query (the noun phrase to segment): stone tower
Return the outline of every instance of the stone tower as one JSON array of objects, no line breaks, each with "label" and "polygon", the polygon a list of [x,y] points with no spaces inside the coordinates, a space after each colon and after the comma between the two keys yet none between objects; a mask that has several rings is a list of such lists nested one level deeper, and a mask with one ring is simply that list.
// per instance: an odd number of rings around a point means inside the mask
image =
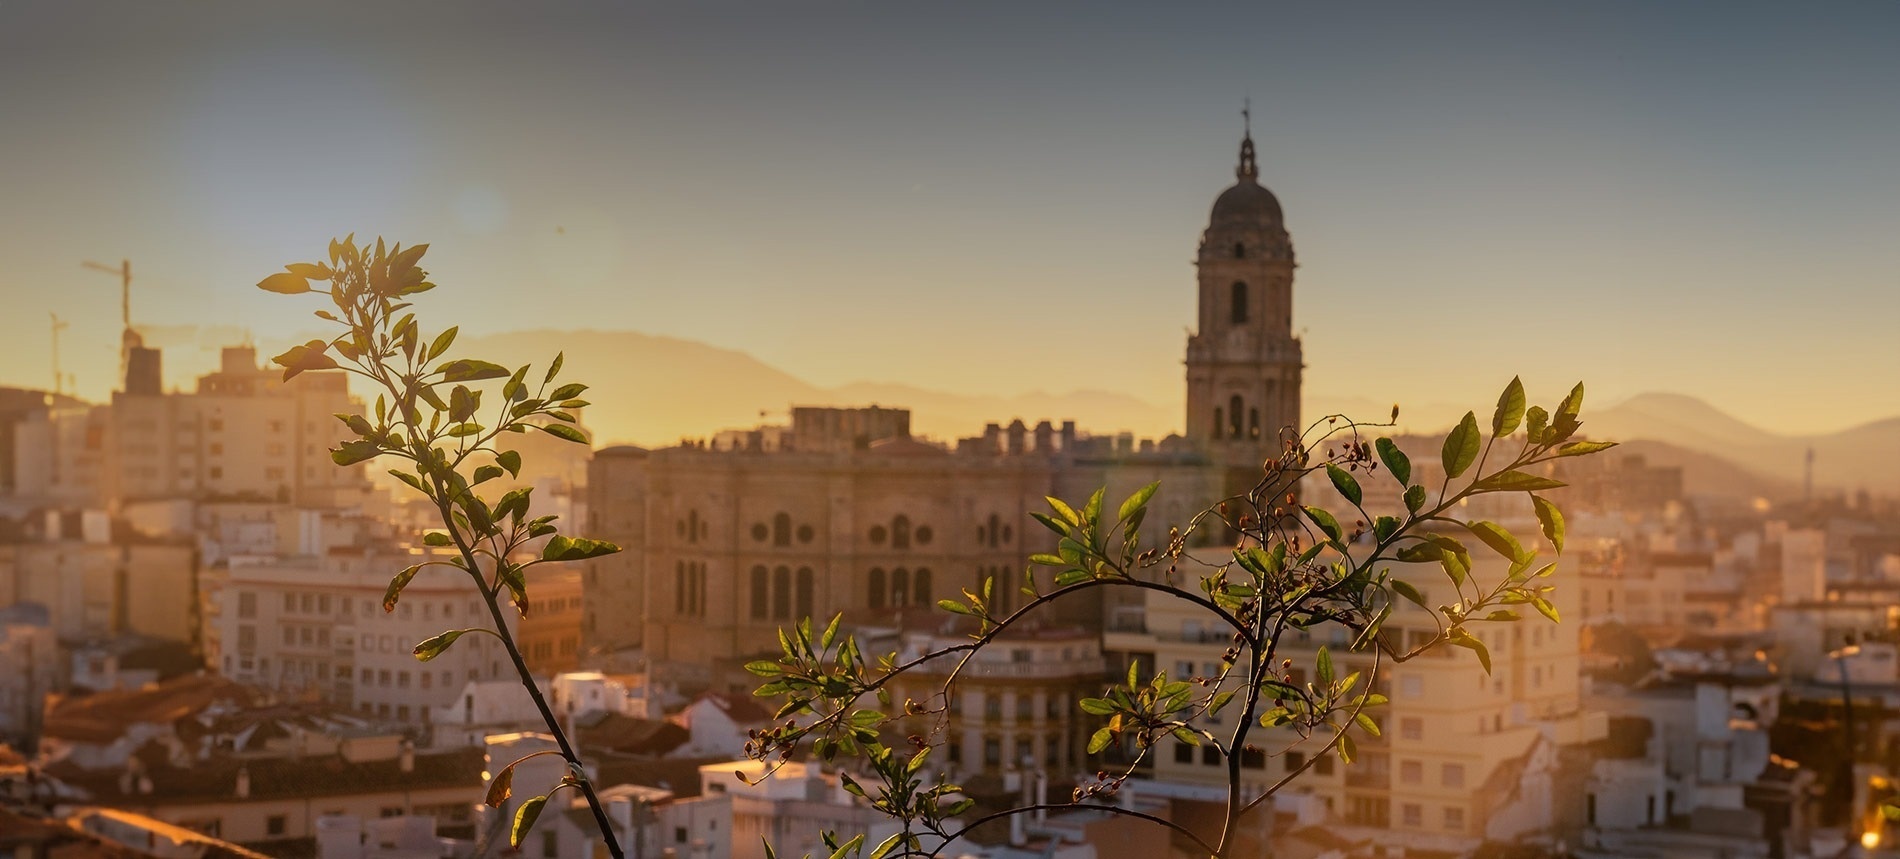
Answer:
[{"label": "stone tower", "polygon": [[1227,491],[1238,492],[1260,479],[1262,462],[1279,454],[1284,434],[1300,431],[1302,348],[1291,327],[1294,256],[1279,202],[1259,181],[1250,129],[1241,142],[1236,184],[1222,192],[1215,202],[1198,254],[1199,304],[1198,331],[1189,337],[1186,354],[1187,405],[1186,434],[1207,454],[1213,465],[1227,469]]}]

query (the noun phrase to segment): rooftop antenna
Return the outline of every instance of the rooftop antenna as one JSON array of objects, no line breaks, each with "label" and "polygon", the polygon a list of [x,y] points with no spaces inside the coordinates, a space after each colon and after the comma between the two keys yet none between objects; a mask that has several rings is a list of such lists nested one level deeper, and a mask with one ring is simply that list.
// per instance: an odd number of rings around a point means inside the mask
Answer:
[{"label": "rooftop antenna", "polygon": [[1813,504],[1813,480],[1815,453],[1813,446],[1808,446],[1805,455],[1804,480],[1804,503]]},{"label": "rooftop antenna", "polygon": [[63,386],[64,377],[62,374],[60,365],[59,334],[61,330],[69,327],[69,323],[62,322],[56,314],[51,314],[51,337],[52,367],[54,379],[53,392],[56,400],[64,393]]}]

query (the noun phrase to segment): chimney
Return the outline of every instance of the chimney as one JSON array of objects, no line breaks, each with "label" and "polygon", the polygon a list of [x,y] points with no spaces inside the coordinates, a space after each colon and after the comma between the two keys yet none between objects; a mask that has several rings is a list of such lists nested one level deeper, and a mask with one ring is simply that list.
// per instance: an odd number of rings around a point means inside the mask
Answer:
[{"label": "chimney", "polygon": [[1077,435],[1075,420],[1064,420],[1061,426],[1060,436],[1062,449],[1065,453],[1073,451]]},{"label": "chimney", "polygon": [[1050,421],[1042,420],[1034,427],[1034,443],[1036,452],[1040,455],[1047,456],[1053,453],[1054,429]]},{"label": "chimney", "polygon": [[1008,455],[1013,456],[1020,456],[1024,454],[1026,446],[1027,427],[1020,418],[1012,421],[1007,431]]},{"label": "chimney", "polygon": [[988,455],[994,455],[1001,452],[1002,426],[993,422],[985,425],[983,436],[983,454]]}]

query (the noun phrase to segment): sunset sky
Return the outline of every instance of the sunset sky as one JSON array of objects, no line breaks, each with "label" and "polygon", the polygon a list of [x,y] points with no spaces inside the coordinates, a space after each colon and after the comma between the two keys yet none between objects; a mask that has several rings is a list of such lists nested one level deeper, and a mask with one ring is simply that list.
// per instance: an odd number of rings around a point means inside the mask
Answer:
[{"label": "sunset sky", "polygon": [[1281,198],[1299,258],[1295,324],[1305,330],[1309,394],[1483,404],[1515,373],[1543,397],[1585,378],[1599,403],[1653,389],[1689,393],[1769,430],[1818,432],[1900,413],[1900,50],[1900,4],[1450,4],[1129,4],[589,4],[0,3],[0,385],[49,385],[49,312],[71,321],[61,352],[84,397],[107,397],[117,362],[118,284],[79,262],[134,262],[133,317],[166,346],[252,335],[268,351],[315,327],[307,305],[259,293],[255,281],[344,233],[432,243],[433,317],[473,333],[560,327],[639,330],[739,349],[816,384],[893,380],[964,394],[1108,388],[1172,407],[1180,402],[1183,330],[1194,318],[1194,250],[1213,198],[1232,181],[1242,99],[1252,97],[1263,179]]}]

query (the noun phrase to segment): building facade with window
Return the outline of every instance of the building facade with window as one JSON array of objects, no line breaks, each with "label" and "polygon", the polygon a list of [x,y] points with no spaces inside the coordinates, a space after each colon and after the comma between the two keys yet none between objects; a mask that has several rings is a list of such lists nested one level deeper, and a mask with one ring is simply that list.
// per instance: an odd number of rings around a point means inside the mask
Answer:
[{"label": "building facade with window", "polygon": [[259,365],[254,347],[224,348],[219,371],[201,376],[194,391],[166,393],[149,380],[128,378],[125,389],[114,393],[104,454],[103,501],[109,504],[161,498],[227,499],[240,498],[284,502],[306,507],[339,507],[362,503],[369,489],[364,464],[338,468],[328,451],[351,434],[334,415],[361,413],[362,404],[350,398],[342,372],[309,372],[284,382],[281,371]]},{"label": "building facade with window", "polygon": [[[463,573],[447,566],[425,568],[407,586],[393,611],[383,611],[384,595],[393,573],[432,557],[419,553],[336,547],[317,557],[234,558],[228,566],[206,572],[206,663],[224,677],[288,694],[312,696],[371,717],[401,721],[426,720],[432,711],[457,703],[469,682],[515,677],[515,670],[500,642],[492,635],[464,635],[433,661],[417,661],[414,645],[447,630],[491,625],[493,620]],[[523,653],[558,652],[553,642],[522,637]],[[537,602],[572,599],[572,595],[547,588],[531,591]],[[578,627],[578,608],[564,607],[570,634]],[[515,611],[503,611],[512,631],[523,626]]]},{"label": "building facade with window", "polygon": [[[790,427],[719,435],[716,444],[689,442],[664,450],[609,449],[590,480],[590,509],[603,537],[623,544],[626,555],[591,566],[587,579],[589,644],[606,648],[641,644],[658,671],[682,680],[741,689],[752,681],[736,671],[742,657],[776,651],[776,629],[802,616],[877,619],[996,581],[995,598],[1006,608],[1017,596],[1027,556],[1052,549],[1054,539],[1027,516],[1046,509],[1045,495],[1078,501],[1104,485],[1111,513],[1120,499],[1149,481],[1163,482],[1143,531],[1146,546],[1165,543],[1168,526],[1259,482],[1262,463],[1282,451],[1283,430],[1298,427],[1303,352],[1292,327],[1293,254],[1278,199],[1261,185],[1250,136],[1242,142],[1235,184],[1218,196],[1198,248],[1199,330],[1186,343],[1186,435],[1139,443],[1129,436],[1088,436],[1069,422],[989,424],[980,435],[945,444],[910,437],[908,412],[889,408],[794,408]],[[1093,591],[1053,605],[1050,621],[1099,629],[1103,599]]]}]

